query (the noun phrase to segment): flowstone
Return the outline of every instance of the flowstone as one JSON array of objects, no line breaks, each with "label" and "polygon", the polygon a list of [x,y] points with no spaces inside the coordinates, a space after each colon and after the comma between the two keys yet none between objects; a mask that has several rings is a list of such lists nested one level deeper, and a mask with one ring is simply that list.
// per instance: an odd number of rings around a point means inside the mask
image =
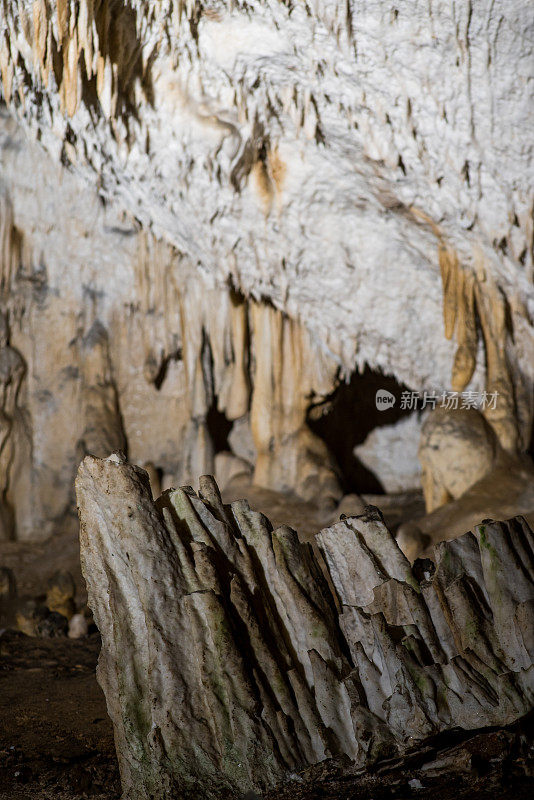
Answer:
[{"label": "flowstone", "polygon": [[274,530],[265,516],[250,509],[246,500],[223,505],[214,479],[202,476],[198,496],[190,487],[168,490],[154,502],[147,473],[115,454],[106,459],[87,456],[80,467],[76,485],[80,519],[81,558],[91,607],[103,638],[98,673],[114,728],[124,796],[132,800],[144,798],[243,798],[248,791],[259,793],[288,779],[296,770],[338,756],[362,768],[383,757],[400,756],[428,737],[449,729],[507,725],[528,712],[533,705],[534,534],[522,518],[483,524],[456,540],[438,545],[435,564],[424,571],[410,565],[374,507],[323,530],[316,538],[336,594],[336,599],[311,548],[286,526]]}]

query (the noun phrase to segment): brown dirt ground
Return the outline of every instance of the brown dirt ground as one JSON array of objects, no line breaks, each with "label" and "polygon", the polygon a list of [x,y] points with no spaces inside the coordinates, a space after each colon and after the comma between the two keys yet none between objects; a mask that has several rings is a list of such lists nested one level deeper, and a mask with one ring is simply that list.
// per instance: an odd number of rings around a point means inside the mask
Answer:
[{"label": "brown dirt ground", "polygon": [[107,715],[104,697],[96,681],[95,670],[100,644],[100,636],[96,633],[84,640],[70,640],[66,638],[42,639],[28,637],[16,631],[5,631],[0,638],[0,800],[21,800],[57,798],[68,800],[83,797],[118,799],[120,790],[111,723]]},{"label": "brown dirt ground", "polygon": [[[104,697],[96,681],[95,668],[100,642],[97,632],[84,640],[30,638],[18,632],[6,631],[0,637],[0,800],[80,800],[84,798],[119,800],[120,788],[111,724],[107,715]],[[534,796],[534,753],[533,722],[531,718],[508,730],[490,731],[468,735],[464,732],[456,732],[427,745],[412,754],[408,760],[384,763],[365,775],[356,775],[346,764],[327,762],[297,775],[284,787],[270,793],[264,800],[374,800],[416,798],[423,800],[528,800]],[[439,777],[432,776],[432,765],[445,759]],[[409,784],[414,779],[420,781],[421,789]]]}]

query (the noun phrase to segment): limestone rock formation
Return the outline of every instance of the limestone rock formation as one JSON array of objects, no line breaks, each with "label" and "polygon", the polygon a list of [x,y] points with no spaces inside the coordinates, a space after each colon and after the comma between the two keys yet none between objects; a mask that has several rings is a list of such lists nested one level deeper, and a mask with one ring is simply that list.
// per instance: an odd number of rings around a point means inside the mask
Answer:
[{"label": "limestone rock formation", "polygon": [[[529,0],[509,0],[505,15],[492,0],[468,4],[372,0],[368,3],[187,0],[3,0],[0,15],[0,311],[8,321],[9,341],[3,358],[11,376],[0,422],[0,538],[44,539],[63,526],[74,528],[72,481],[83,453],[105,454],[120,446],[136,464],[151,463],[162,486],[186,483],[202,472],[213,472],[215,455],[230,448],[214,436],[213,419],[253,429],[255,481],[273,489],[289,488],[305,497],[339,498],[339,476],[328,446],[312,435],[305,416],[310,405],[328,397],[343,379],[367,364],[417,392],[457,389],[498,391],[502,401],[486,415],[504,451],[524,450],[531,440],[534,383],[532,179],[531,12]],[[374,461],[379,474],[383,448],[376,447]]]},{"label": "limestone rock formation", "polygon": [[354,455],[377,477],[386,493],[395,493],[417,489],[421,486],[421,466],[418,454],[418,450],[421,434],[421,421],[418,414],[414,413],[392,425],[387,425],[374,428],[368,435],[363,443],[354,447]]},{"label": "limestone rock formation", "polygon": [[524,514],[530,522],[534,523],[534,467],[528,455],[506,451],[501,445],[496,431],[475,408],[463,409],[437,408],[426,417],[422,427],[419,454],[422,470],[422,482],[427,514],[402,524],[397,534],[397,542],[409,560],[430,552],[435,544],[445,539],[451,539],[480,523],[485,517],[504,518]]},{"label": "limestone rock formation", "polygon": [[243,500],[224,506],[212,477],[201,477],[199,495],[189,488],[170,489],[154,502],[147,474],[116,454],[105,460],[86,456],[77,477],[82,562],[91,606],[103,640],[98,672],[114,726],[124,794],[131,799],[151,797],[239,798],[286,780],[293,771],[328,758],[344,757],[360,767],[387,756],[402,754],[427,737],[456,726],[468,728],[507,724],[531,710],[534,697],[534,650],[530,634],[534,620],[534,534],[521,517],[505,523],[486,522],[456,541],[439,544],[433,568],[412,569],[374,507],[325,529],[317,537],[337,598],[333,597],[313,552],[287,526],[275,529]]},{"label": "limestone rock formation", "polygon": [[435,509],[457,498],[492,471],[500,457],[501,451],[494,429],[486,423],[483,416],[475,408],[457,409],[437,408],[428,415],[422,427],[419,448],[419,457],[422,469],[422,483],[427,511],[431,512]]},{"label": "limestone rock formation", "polygon": [[76,587],[73,577],[68,571],[63,570],[59,570],[50,577],[47,585],[46,606],[52,612],[56,612],[63,615],[69,621],[75,615],[76,609],[75,601]]},{"label": "limestone rock formation", "polygon": [[[3,256],[5,285],[0,304],[5,310],[5,390],[1,396],[6,431],[0,443],[0,538],[45,539],[63,525],[75,531],[73,483],[79,461],[88,452],[102,457],[119,448],[137,463],[150,465],[153,479],[162,486],[191,482],[196,474],[214,471],[217,452],[234,446],[236,456],[244,445],[255,466],[257,454],[250,430],[251,405],[262,451],[257,478],[269,488],[298,490],[315,477],[322,482],[324,496],[339,497],[339,486],[327,447],[307,429],[306,414],[308,399],[334,390],[338,367],[305,330],[280,311],[254,312],[255,304],[231,288],[211,286],[184,256],[139,229],[135,222],[101,204],[96,194],[89,194],[74,177],[50,163],[38,149],[20,142],[21,129],[5,122],[1,152],[12,154],[2,172],[18,193],[13,203],[7,195],[2,220],[9,232]],[[26,173],[28,160],[47,183],[61,188],[28,218],[26,206],[34,191],[32,177]],[[269,388],[284,365],[284,387],[274,399]],[[21,210],[20,222],[30,234],[23,237],[13,219],[14,205]],[[230,442],[217,440],[218,430],[227,426],[234,434]],[[273,448],[262,432],[270,424],[277,444]],[[63,207],[69,208],[64,230],[56,223]],[[283,339],[268,339],[275,328],[284,331]],[[25,174],[28,182],[21,187],[20,174]],[[80,234],[72,241],[72,227]]]}]

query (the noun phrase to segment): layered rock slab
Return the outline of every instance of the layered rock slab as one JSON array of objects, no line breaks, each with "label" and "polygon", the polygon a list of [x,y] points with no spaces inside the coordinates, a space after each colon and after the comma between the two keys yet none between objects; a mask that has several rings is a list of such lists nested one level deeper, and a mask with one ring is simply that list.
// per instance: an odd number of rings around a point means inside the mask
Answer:
[{"label": "layered rock slab", "polygon": [[249,791],[261,792],[287,779],[293,771],[328,758],[343,757],[361,767],[381,757],[401,754],[428,736],[453,727],[475,728],[508,724],[530,710],[534,696],[532,631],[534,619],[534,534],[520,518],[507,523],[488,523],[455,541],[439,545],[435,562],[420,582],[375,509],[368,507],[362,515],[339,521],[316,537],[338,598],[334,598],[313,551],[287,526],[273,530],[268,520],[241,501],[224,506],[213,478],[201,477],[199,495],[189,488],[167,490],[156,502],[152,498],[147,473],[116,455],[104,460],[88,456],[81,465],[77,480],[82,564],[91,605],[104,642],[97,673],[113,720],[124,795],[130,798],[163,797],[239,798]]}]

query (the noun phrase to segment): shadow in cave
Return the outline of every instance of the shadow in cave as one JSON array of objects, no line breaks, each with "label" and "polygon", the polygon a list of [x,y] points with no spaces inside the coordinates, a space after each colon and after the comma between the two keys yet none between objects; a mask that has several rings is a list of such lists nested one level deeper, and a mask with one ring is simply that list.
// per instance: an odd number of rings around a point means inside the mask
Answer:
[{"label": "shadow in cave", "polygon": [[[378,478],[357,459],[353,452],[355,446],[363,443],[370,432],[378,427],[395,424],[399,420],[417,412],[401,408],[401,396],[404,391],[411,391],[407,386],[398,383],[396,379],[366,367],[362,373],[354,373],[348,382],[341,381],[332,394],[320,403],[312,404],[308,410],[307,422],[311,430],[325,442],[338,463],[342,477],[342,487],[345,493],[353,492],[379,494],[384,493],[384,489]],[[378,410],[376,403],[376,394],[378,390],[386,390],[396,398],[393,407]]]},{"label": "shadow in cave", "polygon": [[534,462],[534,421],[530,424],[532,425],[530,435],[530,439],[527,445],[526,449],[526,453]]},{"label": "shadow in cave", "polygon": [[227,418],[224,412],[218,410],[217,405],[217,396],[214,395],[213,400],[208,410],[206,417],[206,423],[213,446],[215,454],[225,451],[231,450],[228,440],[229,435],[233,426],[233,422]]}]

